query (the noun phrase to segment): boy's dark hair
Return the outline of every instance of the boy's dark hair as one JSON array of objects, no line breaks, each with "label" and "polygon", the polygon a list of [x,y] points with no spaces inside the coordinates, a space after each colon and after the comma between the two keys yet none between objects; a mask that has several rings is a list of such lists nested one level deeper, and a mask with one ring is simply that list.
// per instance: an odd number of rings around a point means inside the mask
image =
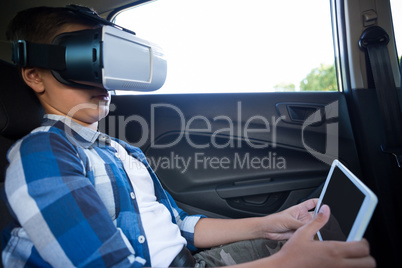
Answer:
[{"label": "boy's dark hair", "polygon": [[85,25],[91,27],[97,27],[101,25],[99,23],[89,19],[82,15],[68,8],[60,7],[45,7],[36,7],[24,10],[18,13],[9,24],[6,34],[8,40],[11,41],[24,40],[36,43],[50,43],[62,27],[66,25],[76,24]]}]

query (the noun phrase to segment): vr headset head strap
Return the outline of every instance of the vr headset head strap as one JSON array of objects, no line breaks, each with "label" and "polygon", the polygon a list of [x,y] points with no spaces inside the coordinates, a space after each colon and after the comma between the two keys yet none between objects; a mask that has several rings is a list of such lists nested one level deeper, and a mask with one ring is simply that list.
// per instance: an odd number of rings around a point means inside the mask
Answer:
[{"label": "vr headset head strap", "polygon": [[42,44],[32,43],[24,40],[20,40],[13,44],[13,52],[12,59],[15,63],[21,67],[35,67],[46,68],[58,71],[62,71],[66,69],[66,65],[65,56],[66,49],[64,46],[49,44]]},{"label": "vr headset head strap", "polygon": [[116,24],[101,17],[93,10],[87,7],[71,4],[66,6],[66,8],[74,12],[83,16],[84,17],[100,24],[112,26],[117,28],[135,35],[135,32],[117,25]]}]

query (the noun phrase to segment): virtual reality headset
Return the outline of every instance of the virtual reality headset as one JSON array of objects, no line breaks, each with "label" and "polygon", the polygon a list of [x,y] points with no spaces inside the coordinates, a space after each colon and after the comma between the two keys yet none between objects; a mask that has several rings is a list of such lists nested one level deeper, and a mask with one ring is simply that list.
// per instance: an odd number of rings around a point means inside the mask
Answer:
[{"label": "virtual reality headset", "polygon": [[51,44],[39,44],[21,40],[13,44],[13,61],[21,67],[39,67],[49,69],[58,81],[69,86],[81,88],[92,88],[96,87],[112,90],[152,91],[161,88],[165,82],[167,71],[167,64],[162,49],[157,45],[136,37],[135,33],[108,22],[109,24],[98,28],[73,32],[63,33],[55,37]]}]

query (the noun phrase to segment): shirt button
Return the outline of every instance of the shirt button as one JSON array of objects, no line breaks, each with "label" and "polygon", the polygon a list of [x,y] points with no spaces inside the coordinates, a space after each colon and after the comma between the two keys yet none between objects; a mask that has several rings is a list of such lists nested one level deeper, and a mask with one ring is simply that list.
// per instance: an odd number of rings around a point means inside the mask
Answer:
[{"label": "shirt button", "polygon": [[135,199],[135,195],[134,192],[131,192],[130,195],[131,199],[135,200],[133,199]]},{"label": "shirt button", "polygon": [[145,237],[142,235],[141,234],[138,238],[138,242],[142,244],[145,242]]},{"label": "shirt button", "polygon": [[116,158],[120,159],[120,156],[116,151],[115,156]]}]

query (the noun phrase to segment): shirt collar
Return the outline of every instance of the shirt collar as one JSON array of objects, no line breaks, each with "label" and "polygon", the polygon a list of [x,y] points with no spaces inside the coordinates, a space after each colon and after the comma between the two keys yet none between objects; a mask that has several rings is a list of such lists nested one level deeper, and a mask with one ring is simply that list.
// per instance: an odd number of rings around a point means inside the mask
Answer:
[{"label": "shirt collar", "polygon": [[48,126],[55,127],[65,132],[71,143],[78,145],[84,148],[88,148],[91,147],[101,134],[102,136],[106,135],[87,127],[81,125],[70,118],[65,116],[58,115],[52,114],[45,114],[43,120],[42,126]]}]

